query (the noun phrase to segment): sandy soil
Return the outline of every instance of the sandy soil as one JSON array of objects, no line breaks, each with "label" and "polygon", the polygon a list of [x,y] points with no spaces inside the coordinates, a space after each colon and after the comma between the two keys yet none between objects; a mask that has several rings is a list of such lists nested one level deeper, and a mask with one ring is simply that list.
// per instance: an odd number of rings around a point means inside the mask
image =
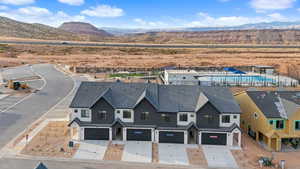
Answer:
[{"label": "sandy soil", "polygon": [[119,67],[120,68],[156,68],[166,66],[190,67],[195,66],[238,66],[261,65],[271,65],[276,67],[281,73],[287,73],[287,70],[290,65],[296,65],[300,64],[300,49],[238,49],[234,48],[230,49],[154,49],[132,48],[104,47],[75,47],[53,46],[39,46],[39,47],[27,45],[9,45],[4,51],[0,52],[0,66],[9,65],[31,63],[54,63],[67,64],[73,66],[104,67],[111,68]]},{"label": "sandy soil", "polygon": [[199,148],[187,148],[187,151],[189,162],[191,165],[196,165],[203,166],[207,167],[208,165],[202,149],[199,145]]},{"label": "sandy soil", "polygon": [[110,142],[108,146],[104,156],[104,160],[110,160],[117,161],[121,161],[123,153],[124,147],[124,145],[118,144],[112,144],[112,142]]},{"label": "sandy soil", "polygon": [[79,146],[78,144],[75,144],[74,148],[70,148],[68,147],[68,143],[70,139],[70,133],[67,126],[68,122],[49,122],[49,124],[39,133],[30,141],[22,151],[21,154],[36,156],[55,157],[71,158],[74,155],[77,150]]},{"label": "sandy soil", "polygon": [[[267,151],[258,145],[253,139],[248,136],[244,134],[242,138],[242,144],[243,150],[232,150],[233,155],[241,169],[255,169],[259,168],[258,161],[258,160],[261,156],[270,157],[272,156],[272,153]],[[286,160],[286,169],[299,169],[299,167],[300,161],[299,163],[300,156],[300,152],[287,152],[289,153],[283,152],[277,152],[273,153],[274,157],[274,161],[273,162],[278,165],[280,160]]]},{"label": "sandy soil", "polygon": [[158,163],[159,161],[159,153],[158,150],[159,152],[158,148],[158,144],[156,143],[152,143],[152,162],[154,163]]}]

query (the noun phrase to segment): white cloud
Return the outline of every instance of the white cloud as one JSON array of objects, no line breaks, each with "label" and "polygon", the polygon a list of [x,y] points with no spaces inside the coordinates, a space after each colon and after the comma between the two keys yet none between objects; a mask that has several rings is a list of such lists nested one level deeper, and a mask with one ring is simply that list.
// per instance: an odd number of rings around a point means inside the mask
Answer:
[{"label": "white cloud", "polygon": [[285,17],[279,13],[274,13],[267,15],[263,17],[253,17],[235,16],[231,16],[213,17],[211,16],[206,13],[203,13],[201,12],[197,14],[199,17],[199,19],[185,24],[185,26],[190,27],[212,27],[233,26],[237,26],[245,24],[259,23],[262,22],[283,21],[288,21],[288,18]]},{"label": "white cloud", "polygon": [[44,8],[37,7],[32,6],[30,7],[19,8],[17,11],[20,15],[31,16],[48,16],[52,14],[48,9]]},{"label": "white cloud", "polygon": [[59,2],[64,3],[70,5],[78,6],[84,4],[85,1],[83,0],[58,0]]},{"label": "white cloud", "polygon": [[296,0],[251,0],[250,5],[258,11],[271,10],[280,10],[289,8],[293,7],[294,2],[296,2]]},{"label": "white cloud", "polygon": [[92,7],[91,8],[81,11],[81,14],[93,17],[110,18],[119,17],[124,15],[124,13],[123,9],[115,7],[114,7],[107,5],[98,5],[100,6]]},{"label": "white cloud", "polygon": [[10,9],[6,6],[4,6],[0,5],[0,10],[4,11],[2,10],[7,10]]},{"label": "white cloud", "polygon": [[288,19],[279,13],[271,13],[273,14],[269,14],[268,16],[273,19],[277,21],[282,21]]},{"label": "white cloud", "polygon": [[300,8],[296,9],[300,12]]},{"label": "white cloud", "polygon": [[157,28],[166,27],[167,25],[166,23],[159,21],[154,21],[156,22],[152,21],[146,21],[142,19],[138,18],[134,19],[133,21],[139,24],[140,26],[149,28],[149,27],[153,28]]},{"label": "white cloud", "polygon": [[14,19],[20,21],[30,23],[39,23],[48,25],[53,26],[58,26],[64,22],[73,21],[86,21],[86,20],[85,16],[81,15],[76,15],[72,16],[65,13],[66,12],[61,11],[55,12],[57,13],[52,12],[45,8],[33,7],[28,7],[24,8],[20,8],[15,10],[11,10],[0,12],[0,16],[2,16]]},{"label": "white cloud", "polygon": [[0,0],[0,3],[6,4],[17,5],[22,5],[31,4],[35,2],[35,0]]}]

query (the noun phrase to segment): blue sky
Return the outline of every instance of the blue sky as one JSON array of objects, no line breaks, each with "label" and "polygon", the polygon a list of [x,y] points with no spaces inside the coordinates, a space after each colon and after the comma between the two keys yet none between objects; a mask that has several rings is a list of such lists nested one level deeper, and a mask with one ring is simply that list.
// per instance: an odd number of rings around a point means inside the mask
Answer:
[{"label": "blue sky", "polygon": [[53,26],[58,26],[62,23],[68,21],[78,21],[89,22],[99,27],[136,28],[167,28],[190,27],[227,26],[233,26],[252,23],[279,21],[298,21],[300,13],[300,0],[0,0],[0,15],[21,21],[32,23],[41,23]]}]

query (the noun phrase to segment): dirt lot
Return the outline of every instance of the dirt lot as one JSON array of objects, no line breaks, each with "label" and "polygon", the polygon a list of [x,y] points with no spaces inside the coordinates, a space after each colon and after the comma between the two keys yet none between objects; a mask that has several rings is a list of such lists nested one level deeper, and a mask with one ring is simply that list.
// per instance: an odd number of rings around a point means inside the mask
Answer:
[{"label": "dirt lot", "polygon": [[152,162],[154,163],[158,163],[159,161],[159,153],[158,150],[159,152],[158,148],[158,144],[156,143],[152,143]]},{"label": "dirt lot", "polygon": [[111,68],[115,67],[126,68],[148,68],[168,66],[179,66],[183,67],[190,66],[245,66],[261,64],[266,65],[271,65],[276,67],[283,73],[287,73],[290,66],[300,64],[300,49],[239,49],[235,48],[229,49],[154,49],[132,48],[106,47],[76,47],[54,46],[7,45],[2,45],[0,52],[0,66],[8,66],[29,63],[56,63],[67,64],[73,66],[75,65],[96,67],[107,67]]},{"label": "dirt lot", "polygon": [[67,126],[68,122],[49,122],[49,124],[39,133],[30,141],[22,151],[21,154],[36,156],[55,157],[59,157],[70,158],[74,155],[77,150],[79,146],[79,145],[76,144],[74,148],[72,148],[72,149],[68,147],[68,143],[70,139],[70,133]]},{"label": "dirt lot", "polygon": [[[270,157],[272,156],[272,153],[265,150],[261,147],[252,139],[248,136],[247,135],[243,135],[242,140],[243,151],[237,150],[232,150],[232,152],[237,162],[241,169],[255,169],[259,168],[258,161],[257,163],[258,160],[261,156]],[[299,169],[299,167],[300,161],[299,163],[300,156],[300,152],[287,152],[289,153],[281,152],[275,152],[274,154],[273,152],[274,158],[274,164],[278,164],[280,160],[286,160],[286,168],[289,169]],[[266,169],[268,168],[263,168]]]},{"label": "dirt lot", "polygon": [[110,142],[108,146],[104,156],[104,160],[110,160],[117,161],[121,161],[123,153],[124,147],[124,145],[118,144],[112,144],[112,142]]},{"label": "dirt lot", "polygon": [[187,148],[187,152],[189,160],[189,163],[192,165],[205,166],[207,167],[208,165],[202,149],[199,145],[199,148]]}]

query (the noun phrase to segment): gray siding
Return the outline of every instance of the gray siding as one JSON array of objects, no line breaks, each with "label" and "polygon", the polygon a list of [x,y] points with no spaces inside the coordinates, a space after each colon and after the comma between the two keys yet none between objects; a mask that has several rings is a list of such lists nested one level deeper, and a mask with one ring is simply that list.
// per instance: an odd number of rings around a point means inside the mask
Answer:
[{"label": "gray siding", "polygon": [[[156,125],[160,127],[176,127],[177,123],[177,117],[176,113],[164,113],[167,114],[170,116],[170,122],[166,122],[162,120],[161,115],[162,113],[157,113],[156,109],[154,108],[150,102],[145,99],[143,99],[136,107],[134,110],[134,123],[140,125]],[[142,112],[146,112],[145,111],[149,112],[149,119],[147,120],[141,120],[141,116]]]},{"label": "gray siding", "polygon": [[[158,119],[156,123],[157,126],[160,127],[177,127],[177,113],[159,113],[157,117]],[[170,122],[167,122],[163,121],[162,116],[161,118],[161,114],[165,114],[169,116],[170,118]]]},{"label": "gray siding", "polygon": [[[157,118],[156,116],[158,115],[155,108],[152,106],[150,102],[149,102],[145,99],[143,99],[136,107],[134,110],[134,123],[140,125],[154,125],[156,122]],[[149,112],[149,119],[147,120],[143,120],[142,121],[141,116],[143,112]]]},{"label": "gray siding", "polygon": [[[112,106],[106,101],[104,99],[100,99],[92,108],[92,123],[99,124],[111,124],[114,120],[114,110]],[[107,113],[107,119],[105,120],[101,120],[99,117],[99,112],[101,111],[106,111]]]},{"label": "gray siding", "polygon": [[[217,109],[210,103],[209,102],[203,106],[197,113],[197,122],[196,122],[198,127],[201,128],[219,128],[219,113]],[[208,115],[211,118],[207,118]]]}]

